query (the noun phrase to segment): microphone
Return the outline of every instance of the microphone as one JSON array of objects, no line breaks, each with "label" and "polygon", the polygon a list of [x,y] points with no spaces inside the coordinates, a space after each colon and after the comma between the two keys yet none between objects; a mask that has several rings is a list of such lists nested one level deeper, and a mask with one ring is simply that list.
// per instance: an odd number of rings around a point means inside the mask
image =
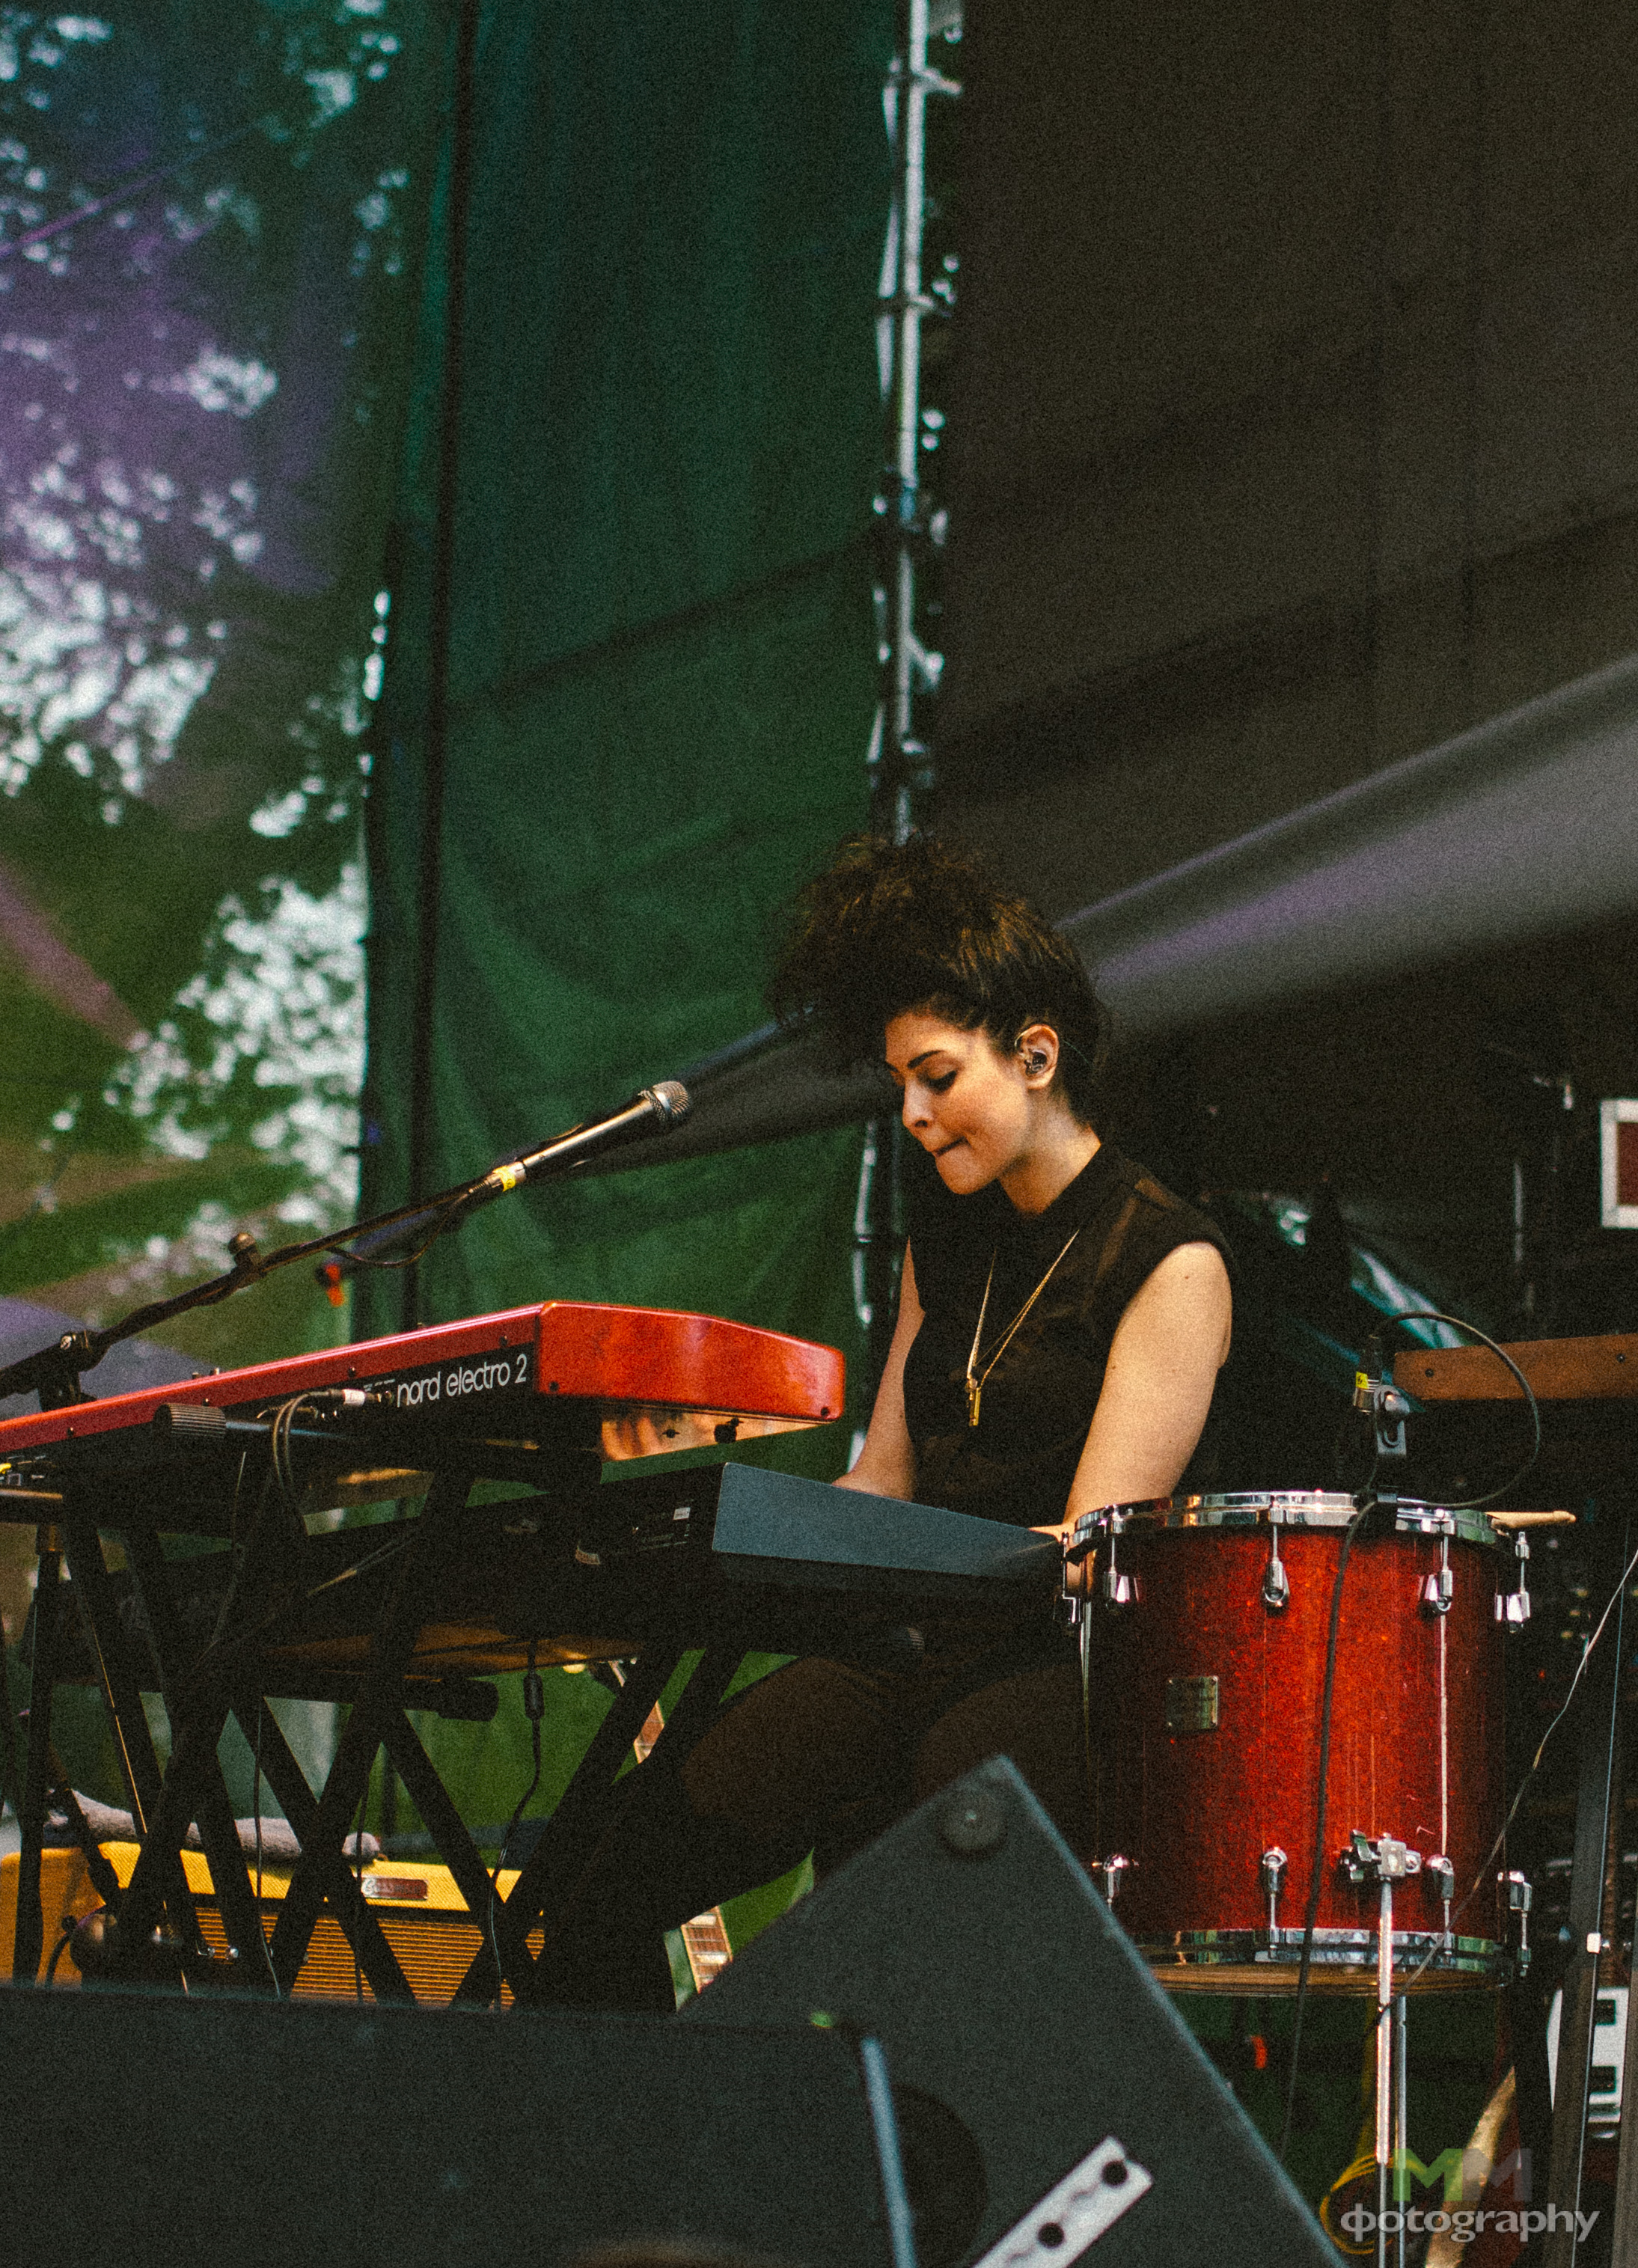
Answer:
[{"label": "microphone", "polygon": [[498,1196],[535,1180],[569,1172],[601,1152],[646,1134],[672,1130],[689,1116],[692,1103],[682,1083],[668,1079],[644,1089],[612,1114],[569,1130],[538,1149],[495,1167],[478,1186],[476,1196]]}]

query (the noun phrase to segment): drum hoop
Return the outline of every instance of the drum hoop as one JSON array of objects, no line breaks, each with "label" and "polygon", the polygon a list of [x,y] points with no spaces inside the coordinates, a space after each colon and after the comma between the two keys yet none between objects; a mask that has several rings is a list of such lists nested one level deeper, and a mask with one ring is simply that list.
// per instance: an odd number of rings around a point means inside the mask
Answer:
[{"label": "drum hoop", "polygon": [[[1251,1963],[1276,1969],[1299,1962],[1304,1932],[1292,1928],[1274,1932],[1243,1929],[1177,1931],[1160,1939],[1139,1936],[1138,1948],[1150,1965],[1199,1967]],[[1401,1974],[1412,1968],[1443,1974],[1505,1972],[1513,1966],[1513,1949],[1491,1938],[1408,1929],[1393,1933],[1394,1963]],[[1331,1927],[1315,1929],[1312,1943],[1311,1962],[1322,1967],[1362,1970],[1376,1965],[1376,1932]]]},{"label": "drum hoop", "polygon": [[[1317,1530],[1341,1530],[1356,1512],[1353,1498],[1340,1491],[1268,1491],[1195,1494],[1102,1506],[1081,1518],[1074,1531],[1077,1543],[1105,1532],[1116,1535],[1145,1531],[1280,1527]],[[1399,1505],[1395,1523],[1397,1535],[1444,1537],[1487,1549],[1500,1550],[1502,1539],[1481,1511],[1449,1508],[1407,1499]]]}]

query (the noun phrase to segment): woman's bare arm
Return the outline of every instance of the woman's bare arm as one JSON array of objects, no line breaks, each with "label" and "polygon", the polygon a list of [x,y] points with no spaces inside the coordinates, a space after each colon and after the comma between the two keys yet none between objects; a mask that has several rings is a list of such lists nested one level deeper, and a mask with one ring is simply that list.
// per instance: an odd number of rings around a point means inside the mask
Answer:
[{"label": "woman's bare arm", "polygon": [[904,1373],[906,1357],[924,1317],[916,1288],[912,1256],[907,1247],[904,1256],[896,1328],[863,1447],[855,1466],[835,1484],[907,1500],[914,1496],[915,1457],[905,1416],[904,1400]]},{"label": "woman's bare arm", "polygon": [[1083,1513],[1103,1506],[1168,1495],[1180,1478],[1204,1428],[1218,1371],[1229,1352],[1231,1290],[1225,1263],[1214,1246],[1197,1242],[1176,1248],[1157,1266],[1128,1304],[1114,1335],[1102,1389],[1070,1492],[1064,1521],[1042,1532],[1067,1535]]}]

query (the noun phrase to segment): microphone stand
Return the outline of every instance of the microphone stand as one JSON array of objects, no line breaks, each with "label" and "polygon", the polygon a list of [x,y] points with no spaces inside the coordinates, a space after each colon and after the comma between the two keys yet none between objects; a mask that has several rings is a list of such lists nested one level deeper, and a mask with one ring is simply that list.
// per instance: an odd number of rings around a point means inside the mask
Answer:
[{"label": "microphone stand", "polygon": [[588,1123],[439,1194],[373,1216],[333,1233],[261,1252],[256,1237],[241,1229],[229,1240],[230,1270],[168,1300],[149,1302],[107,1326],[64,1333],[55,1343],[0,1369],[0,1398],[33,1390],[43,1410],[92,1399],[80,1385],[81,1373],[94,1367],[114,1344],[179,1315],[220,1301],[279,1269],[328,1253],[358,1263],[363,1256],[346,1249],[358,1238],[380,1239],[386,1231],[400,1230],[393,1243],[429,1225],[428,1246],[472,1211],[530,1180],[575,1170],[595,1148],[680,1123],[690,1108],[686,1090],[676,1082],[664,1081],[641,1094],[610,1120]]},{"label": "microphone stand", "polygon": [[281,1268],[323,1254],[339,1253],[353,1237],[444,1215],[432,1234],[441,1234],[483,1187],[488,1176],[481,1176],[430,1200],[393,1210],[327,1236],[284,1246],[264,1255],[251,1233],[241,1229],[228,1242],[233,1265],[225,1272],[169,1299],[146,1303],[109,1325],[65,1333],[55,1342],[0,1369],[0,1398],[34,1390],[43,1409],[55,1409],[89,1399],[79,1383],[82,1372],[93,1368],[115,1344],[182,1314],[217,1303]]}]

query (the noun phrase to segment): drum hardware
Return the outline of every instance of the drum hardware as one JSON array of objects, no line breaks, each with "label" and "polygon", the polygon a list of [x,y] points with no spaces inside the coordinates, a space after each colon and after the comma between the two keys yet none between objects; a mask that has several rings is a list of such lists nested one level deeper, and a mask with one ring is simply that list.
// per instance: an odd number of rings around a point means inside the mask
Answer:
[{"label": "drum hardware", "polygon": [[1381,1333],[1373,1331],[1367,1341],[1362,1358],[1363,1366],[1355,1373],[1353,1409],[1369,1418],[1373,1465],[1381,1461],[1406,1459],[1406,1420],[1411,1413],[1409,1401],[1397,1387],[1388,1369]]},{"label": "drum hardware", "polygon": [[1454,1596],[1454,1580],[1450,1564],[1448,1534],[1440,1535],[1440,1564],[1438,1569],[1426,1578],[1421,1589],[1421,1606],[1423,1613],[1430,1616],[1439,1616],[1449,1613]]},{"label": "drum hardware", "polygon": [[1361,1830],[1354,1830],[1339,1861],[1350,1883],[1358,1888],[1373,1880],[1390,1887],[1393,1881],[1406,1879],[1422,1871],[1422,1855],[1397,1839],[1385,1836],[1371,1840]]},{"label": "drum hardware", "polygon": [[1289,1583],[1280,1552],[1280,1523],[1270,1518],[1270,1557],[1262,1578],[1261,1594],[1265,1606],[1272,1611],[1280,1611],[1288,1604],[1290,1592]]},{"label": "drum hardware", "polygon": [[1520,1530],[1514,1535],[1515,1552],[1519,1564],[1517,1585],[1514,1592],[1508,1594],[1498,1593],[1495,1601],[1495,1618],[1513,1630],[1522,1629],[1531,1616],[1531,1602],[1527,1580],[1527,1564],[1531,1556],[1527,1536]]},{"label": "drum hardware", "polygon": [[1220,1717],[1220,1681],[1215,1675],[1169,1678],[1165,1688],[1164,1721],[1169,1733],[1195,1733],[1217,1729]]},{"label": "drum hardware", "polygon": [[1122,1874],[1130,1868],[1133,1862],[1125,1856],[1117,1854],[1106,1859],[1094,1862],[1089,1870],[1099,1881],[1106,1903],[1112,1908],[1118,1893]]},{"label": "drum hardware", "polygon": [[1515,1951],[1517,1974],[1522,1977],[1529,1969],[1531,1955],[1528,1941],[1528,1920],[1533,1900],[1533,1888],[1527,1877],[1519,1870],[1513,1869],[1498,1875],[1497,1880],[1504,1890],[1508,1911],[1518,1916],[1518,1938]]},{"label": "drum hardware", "polygon": [[1377,2258],[1380,2268],[1385,2268],[1391,2169],[1394,2162],[1396,2140],[1401,2161],[1407,2131],[1406,2059],[1406,1996],[1393,1991],[1393,1887],[1422,1871],[1422,1855],[1386,1834],[1372,1840],[1362,1830],[1354,1830],[1339,1860],[1345,1874],[1357,1888],[1374,1879],[1379,1884],[1379,1911],[1376,1941],[1376,2128],[1374,2157],[1377,2180]]},{"label": "drum hardware", "polygon": [[[1119,1614],[1097,1616],[1103,1740],[1100,1769],[1101,1848],[1128,1854],[1136,1869],[1122,1881],[1118,1915],[1167,1987],[1187,1992],[1294,1992],[1302,1974],[1303,1912],[1317,1874],[1320,1882],[1306,1968],[1326,1993],[1375,1990],[1376,1900],[1363,1928],[1359,1893],[1380,1880],[1369,1836],[1413,1818],[1428,1822],[1399,1876],[1429,1875],[1393,1937],[1392,1964],[1402,1990],[1476,1990],[1506,1982],[1515,1965],[1492,1863],[1465,1934],[1457,1934],[1456,1904],[1502,1823],[1500,1724],[1503,1631],[1494,1612],[1505,1542],[1481,1511],[1406,1498],[1388,1506],[1382,1533],[1366,1535],[1354,1498],[1339,1491],[1277,1490],[1188,1496],[1105,1506],[1079,1519],[1066,1557],[1097,1551],[1133,1588]],[[1374,1755],[1373,1802],[1361,1879],[1349,1881],[1334,1830],[1316,1850],[1316,1803],[1290,1769],[1291,1728],[1318,1715],[1327,1659],[1324,1616],[1296,1612],[1313,1593],[1332,1594],[1350,1528],[1372,1580],[1347,1574],[1335,1679],[1345,1741]],[[1165,1822],[1207,1810],[1221,1830],[1199,1845],[1168,1837]],[[1288,1588],[1289,1610],[1271,1609],[1264,1587],[1277,1560]],[[1328,1774],[1339,1811],[1361,1821],[1337,1764]],[[1263,1855],[1278,1848],[1287,1861],[1271,1886]],[[1216,1722],[1202,1669],[1214,1663]]]},{"label": "drum hardware", "polygon": [[1116,1564],[1116,1528],[1111,1521],[1108,1542],[1108,1557],[1100,1580],[1101,1594],[1107,1607],[1117,1608],[1140,1602],[1141,1592],[1136,1575],[1120,1573]]},{"label": "drum hardware", "polygon": [[1277,1918],[1277,1905],[1283,1878],[1288,1864],[1288,1853],[1277,1845],[1264,1851],[1259,1864],[1259,1879],[1262,1890],[1268,1900],[1268,1931],[1271,1948],[1279,1942],[1280,1933]]},{"label": "drum hardware", "polygon": [[1446,1951],[1450,1950],[1453,1941],[1451,1934],[1451,1908],[1455,1893],[1455,1868],[1453,1861],[1445,1854],[1432,1854],[1425,1859],[1422,1872],[1431,1881],[1443,1909],[1443,1933]]}]

